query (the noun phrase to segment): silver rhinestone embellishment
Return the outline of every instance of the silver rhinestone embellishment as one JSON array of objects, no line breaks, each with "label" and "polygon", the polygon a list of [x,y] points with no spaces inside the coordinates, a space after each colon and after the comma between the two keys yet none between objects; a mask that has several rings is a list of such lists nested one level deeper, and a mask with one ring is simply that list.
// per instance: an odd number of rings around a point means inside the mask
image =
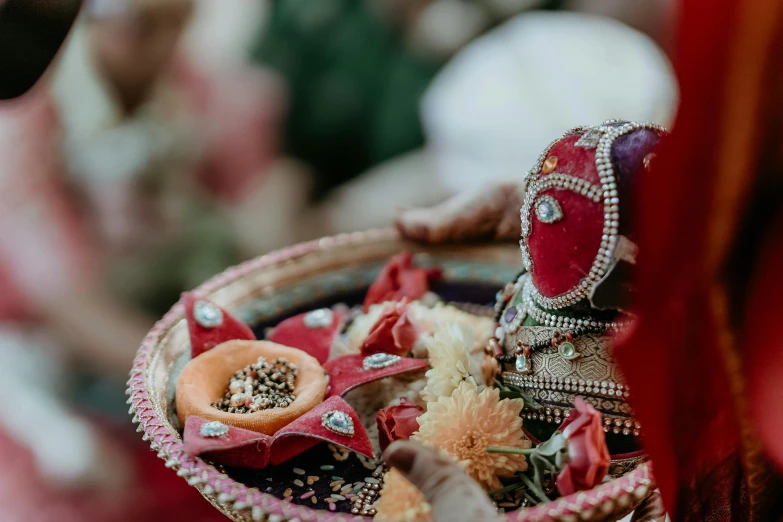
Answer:
[{"label": "silver rhinestone embellishment", "polygon": [[544,223],[554,223],[561,220],[564,216],[561,208],[558,202],[551,196],[547,195],[543,195],[537,200],[535,212],[539,220]]},{"label": "silver rhinestone embellishment", "polygon": [[304,323],[307,328],[312,329],[324,328],[332,325],[333,319],[333,313],[331,309],[327,308],[323,308],[309,312],[304,318]]},{"label": "silver rhinestone embellishment", "polygon": [[518,354],[515,360],[515,369],[520,373],[524,375],[529,375],[532,371],[530,358],[524,354]]},{"label": "silver rhinestone embellishment", "polygon": [[221,325],[223,322],[223,313],[217,306],[205,301],[197,301],[194,305],[193,314],[195,319],[198,324],[206,328],[214,328]]},{"label": "silver rhinestone embellishment", "polygon": [[398,364],[402,358],[396,355],[385,353],[376,353],[364,358],[363,365],[364,370],[374,370],[389,367]]},{"label": "silver rhinestone embellishment", "polygon": [[568,360],[572,360],[578,358],[580,355],[573,344],[573,343],[567,341],[560,344],[558,349],[559,354],[564,358]]},{"label": "silver rhinestone embellishment", "polygon": [[339,410],[330,410],[322,415],[322,425],[327,429],[333,432],[350,437],[353,437],[355,433],[353,421],[347,413]]},{"label": "silver rhinestone embellishment", "polygon": [[575,146],[584,148],[588,149],[592,149],[597,147],[603,134],[603,130],[600,128],[591,128],[584,133],[575,144]]},{"label": "silver rhinestone embellishment", "polygon": [[199,431],[200,435],[205,438],[216,438],[225,436],[228,434],[229,430],[228,426],[219,421],[211,421],[206,423],[202,424]]}]

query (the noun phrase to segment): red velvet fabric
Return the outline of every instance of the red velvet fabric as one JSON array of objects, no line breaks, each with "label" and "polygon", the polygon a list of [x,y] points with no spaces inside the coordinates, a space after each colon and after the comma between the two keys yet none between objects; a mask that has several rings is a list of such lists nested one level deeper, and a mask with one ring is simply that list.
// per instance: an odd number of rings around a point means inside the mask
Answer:
[{"label": "red velvet fabric", "polygon": [[[214,303],[189,292],[183,294],[182,300],[185,307],[187,321],[191,343],[191,354],[193,358],[210,349],[228,340],[255,340],[256,338],[252,331],[248,326]],[[223,316],[223,324],[213,328],[206,328],[200,325],[193,317],[193,307],[197,301],[206,301],[221,309]]]},{"label": "red velvet fabric", "polygon": [[578,177],[587,181],[594,185],[600,185],[600,179],[595,164],[595,158],[596,148],[588,148],[576,146],[576,142],[581,138],[582,134],[573,134],[565,137],[553,146],[550,150],[548,157],[557,156],[557,163],[553,171],[554,172]]},{"label": "red velvet fabric", "polygon": [[305,325],[305,318],[308,313],[298,315],[285,320],[275,327],[271,334],[267,336],[268,340],[282,345],[300,349],[314,357],[322,364],[328,360],[332,344],[344,325],[347,314],[347,309],[337,307],[332,310],[333,314],[333,320],[331,326],[320,328],[310,328]]},{"label": "red velvet fabric", "polygon": [[[355,411],[340,397],[349,390],[376,380],[410,371],[421,371],[429,367],[426,360],[403,358],[395,365],[375,370],[363,370],[364,355],[339,357],[322,365],[331,378],[325,401],[271,436],[229,425],[229,432],[225,437],[203,438],[198,431],[207,420],[192,415],[187,418],[183,437],[186,450],[191,456],[206,455],[211,459],[227,465],[261,470],[270,463],[278,464],[295,456],[323,441],[335,443],[367,456],[373,456],[371,443]],[[327,359],[333,340],[345,321],[345,311],[336,308],[332,324],[328,327],[311,329],[304,325],[304,313],[282,322],[268,340],[300,349],[318,358]],[[235,339],[255,340],[252,330],[223,309],[223,325],[211,329],[200,326],[193,317],[193,308],[196,301],[204,299],[186,293],[183,297],[194,356],[224,342]],[[355,436],[349,437],[328,430],[321,424],[321,414],[334,409],[346,412],[354,422]],[[405,303],[389,333],[390,338],[408,342],[412,328],[418,331],[405,317]],[[392,330],[397,332],[396,338]]]},{"label": "red velvet fabric", "polygon": [[[299,454],[320,442],[331,442],[349,449],[362,455],[373,457],[374,453],[368,436],[356,412],[340,397],[333,396],[328,399],[305,415],[290,424],[278,432],[275,436],[271,458],[272,463],[276,465]],[[322,424],[322,414],[332,410],[341,410],[350,416],[353,422],[355,433],[352,437],[334,432],[325,428]]]},{"label": "red velvet fabric", "polygon": [[330,384],[327,390],[327,397],[340,396],[357,387],[379,379],[412,371],[422,371],[428,369],[428,361],[404,357],[396,364],[385,368],[370,370],[364,370],[363,365],[364,355],[351,355],[337,358],[323,365],[330,377]]},{"label": "red velvet fabric", "polygon": [[[534,284],[542,295],[552,297],[563,294],[577,286],[584,276],[588,274],[600,247],[604,217],[603,204],[594,202],[586,197],[566,189],[550,188],[539,194],[555,197],[562,209],[564,218],[554,223],[543,223],[536,217],[534,204],[531,214],[532,231],[528,241],[533,265],[531,276]],[[558,162],[553,172],[574,176],[600,186],[600,182],[595,165],[595,149],[587,149],[573,145],[582,135],[575,135],[564,138],[551,149],[549,157],[556,156]]]},{"label": "red velvet fabric", "polygon": [[264,469],[268,463],[270,456],[270,446],[273,440],[271,436],[237,427],[230,427],[227,435],[223,437],[207,438],[200,435],[201,426],[210,421],[194,416],[189,416],[186,421],[183,439],[186,453],[195,456],[201,455],[225,465],[253,469]]},{"label": "red velvet fabric", "polygon": [[[277,465],[298,455],[321,442],[333,443],[368,457],[374,457],[371,442],[356,413],[341,397],[334,396],[328,399],[272,436],[266,435],[240,428],[229,426],[227,435],[222,437],[206,438],[200,435],[201,426],[208,420],[193,416],[188,417],[183,436],[185,451],[192,456],[202,456],[226,465],[254,469],[262,469],[270,464]],[[344,435],[327,429],[322,425],[322,415],[333,410],[342,411],[351,417],[355,432],[353,436]]]}]

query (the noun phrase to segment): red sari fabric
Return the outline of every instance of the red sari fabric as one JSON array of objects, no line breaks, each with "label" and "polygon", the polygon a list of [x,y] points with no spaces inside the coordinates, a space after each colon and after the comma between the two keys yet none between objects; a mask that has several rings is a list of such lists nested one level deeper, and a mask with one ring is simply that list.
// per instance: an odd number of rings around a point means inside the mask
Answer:
[{"label": "red sari fabric", "polygon": [[[746,308],[741,298],[727,294],[725,267],[736,246],[738,230],[759,161],[762,132],[767,115],[763,103],[776,33],[781,30],[781,4],[764,0],[748,0],[743,2],[686,0],[681,3],[675,63],[681,86],[681,106],[671,137],[663,143],[652,173],[641,176],[637,209],[641,256],[638,271],[640,325],[615,354],[634,392],[632,401],[644,429],[644,442],[654,462],[656,478],[673,521],[748,521],[751,510],[762,510],[763,486],[747,479],[762,468],[754,449],[757,445],[750,426],[744,384],[753,381],[739,355],[753,352],[740,333]],[[780,379],[775,385],[780,397]]]}]

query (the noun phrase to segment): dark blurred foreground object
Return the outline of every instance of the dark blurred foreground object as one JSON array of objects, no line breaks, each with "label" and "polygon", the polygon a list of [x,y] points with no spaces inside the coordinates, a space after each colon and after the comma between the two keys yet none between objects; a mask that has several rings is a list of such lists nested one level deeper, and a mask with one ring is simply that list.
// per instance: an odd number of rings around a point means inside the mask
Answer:
[{"label": "dark blurred foreground object", "polygon": [[82,0],[0,0],[0,99],[12,99],[25,93],[36,83],[46,70],[65,39],[82,5]]},{"label": "dark blurred foreground object", "polygon": [[638,265],[639,323],[633,337],[615,353],[634,392],[634,409],[645,430],[645,442],[664,501],[675,522],[777,520],[783,515],[779,473],[783,470],[783,412],[779,406],[783,391],[783,345],[779,332],[781,279],[783,162],[781,147],[783,132],[783,76],[777,60],[783,48],[783,3],[760,0],[703,2],[690,0],[681,2],[675,65],[681,86],[681,107],[670,139],[663,143],[652,174],[641,179],[638,211],[640,260]]}]

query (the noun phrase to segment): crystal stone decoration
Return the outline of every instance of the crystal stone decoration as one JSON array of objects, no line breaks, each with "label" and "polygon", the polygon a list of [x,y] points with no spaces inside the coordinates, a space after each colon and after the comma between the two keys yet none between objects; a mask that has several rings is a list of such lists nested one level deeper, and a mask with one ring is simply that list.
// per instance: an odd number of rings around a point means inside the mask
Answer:
[{"label": "crystal stone decoration", "polygon": [[354,433],[355,433],[353,421],[347,413],[339,410],[331,410],[323,414],[322,419],[322,425],[327,429],[333,432],[350,437],[353,437]]},{"label": "crystal stone decoration", "polygon": [[365,357],[363,361],[363,366],[364,370],[374,370],[389,367],[398,364],[402,358],[396,355],[385,353],[377,353]]},{"label": "crystal stone decoration", "polygon": [[505,334],[514,334],[520,327],[527,316],[527,313],[523,305],[519,304],[508,309],[504,314],[504,321],[507,321],[505,328]]},{"label": "crystal stone decoration", "polygon": [[202,424],[199,431],[201,436],[205,438],[214,438],[226,436],[228,434],[229,430],[228,426],[219,421],[211,421],[206,423]]},{"label": "crystal stone decoration", "polygon": [[541,222],[546,223],[554,223],[563,218],[563,212],[558,202],[552,197],[548,195],[539,197],[535,209],[536,215]]},{"label": "crystal stone decoration", "polygon": [[554,171],[556,167],[559,159],[555,156],[549,156],[544,162],[542,167],[542,171],[544,174],[548,174]]},{"label": "crystal stone decoration", "polygon": [[516,370],[524,374],[526,374],[530,372],[528,357],[523,354],[516,356],[515,365]]},{"label": "crystal stone decoration", "polygon": [[579,354],[574,345],[570,342],[564,342],[559,345],[558,350],[559,354],[564,358],[569,360],[574,359],[579,357]]},{"label": "crystal stone decoration", "polygon": [[575,143],[575,146],[584,148],[588,149],[592,149],[597,147],[603,134],[603,130],[599,128],[591,128],[584,133]]},{"label": "crystal stone decoration", "polygon": [[221,310],[211,303],[204,301],[198,301],[194,304],[193,313],[194,317],[197,323],[203,327],[208,328],[214,328],[220,326],[223,322],[223,314]]},{"label": "crystal stone decoration", "polygon": [[331,326],[333,321],[333,313],[331,309],[327,308],[322,308],[309,312],[304,318],[304,323],[307,328],[312,329],[325,328]]}]

